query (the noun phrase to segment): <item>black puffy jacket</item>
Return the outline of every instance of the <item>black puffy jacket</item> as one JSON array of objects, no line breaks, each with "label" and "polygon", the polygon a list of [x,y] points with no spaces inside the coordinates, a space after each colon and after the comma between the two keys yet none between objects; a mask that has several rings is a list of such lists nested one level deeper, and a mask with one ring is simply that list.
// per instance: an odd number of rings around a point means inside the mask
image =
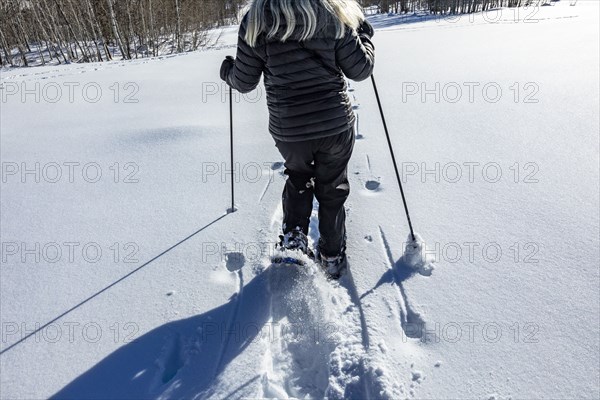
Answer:
[{"label": "black puffy jacket", "polygon": [[[267,39],[264,33],[259,36],[255,47],[250,47],[244,39],[248,16],[244,17],[240,26],[235,64],[226,75],[227,83],[243,94],[256,88],[263,73],[269,112],[269,130],[275,139],[282,141],[298,141],[321,138],[338,134],[346,131],[353,126],[355,118],[347,92],[347,87],[344,75],[350,79],[358,81],[366,79],[371,75],[374,64],[374,46],[366,35],[358,35],[355,30],[347,28],[343,38],[336,39],[335,28],[330,15],[321,11],[317,31],[313,38],[303,42],[299,41],[300,27],[298,27],[292,37],[284,42],[278,40],[286,29],[284,17],[278,34],[273,39]],[[297,18],[297,23],[302,24],[302,18]],[[270,11],[265,12],[270,17]]]}]

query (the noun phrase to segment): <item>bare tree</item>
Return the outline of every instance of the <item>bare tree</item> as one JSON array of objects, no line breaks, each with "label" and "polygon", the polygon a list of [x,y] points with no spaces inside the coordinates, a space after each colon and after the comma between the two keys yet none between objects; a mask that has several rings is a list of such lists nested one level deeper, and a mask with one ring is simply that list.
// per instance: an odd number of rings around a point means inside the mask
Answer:
[{"label": "bare tree", "polygon": [[107,0],[108,5],[110,22],[113,34],[122,56],[127,58],[127,53],[124,48],[120,33],[119,32],[118,24],[116,16],[113,5],[113,0]]},{"label": "bare tree", "polygon": [[182,49],[182,45],[181,40],[182,42],[181,33],[181,20],[180,9],[179,0],[175,0],[176,18],[176,35],[177,51],[178,53],[183,51]]}]

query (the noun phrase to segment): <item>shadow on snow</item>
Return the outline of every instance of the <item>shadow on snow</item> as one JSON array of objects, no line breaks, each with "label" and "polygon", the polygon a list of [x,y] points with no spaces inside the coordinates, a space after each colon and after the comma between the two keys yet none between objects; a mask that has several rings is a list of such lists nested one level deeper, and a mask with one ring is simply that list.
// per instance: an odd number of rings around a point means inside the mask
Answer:
[{"label": "shadow on snow", "polygon": [[[51,399],[145,399],[165,396],[171,398],[203,398],[211,396],[210,389],[214,380],[246,347],[259,338],[262,328],[270,318],[267,274],[259,274],[243,288],[243,295],[253,301],[239,301],[237,293],[231,297],[227,303],[197,316],[164,324],[118,349],[56,393]],[[244,396],[244,389],[261,377],[257,375],[246,382],[236,382],[237,386],[232,386],[227,398]]]}]

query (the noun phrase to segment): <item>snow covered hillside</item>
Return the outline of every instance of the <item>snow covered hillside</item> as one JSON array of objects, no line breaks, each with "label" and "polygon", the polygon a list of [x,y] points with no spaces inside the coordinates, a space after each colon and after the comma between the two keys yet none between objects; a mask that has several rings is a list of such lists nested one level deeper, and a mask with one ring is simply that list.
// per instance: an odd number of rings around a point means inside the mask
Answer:
[{"label": "snow covered hillside", "polygon": [[397,16],[375,16],[376,77],[416,232],[426,241],[425,254],[436,261],[414,270],[402,254],[409,231],[370,80],[349,85],[359,120],[355,151],[349,167],[352,192],[348,204],[349,274],[330,284],[316,267],[284,268],[269,265],[269,257],[280,229],[283,164],[268,131],[264,88],[236,97],[234,107],[236,213],[226,214],[230,199],[227,87],[219,79],[220,60],[235,51],[236,26],[227,29],[218,48],[175,56],[122,62],[2,70],[0,77],[1,234],[0,297],[0,399],[168,399],[240,398],[501,399],[509,398],[594,399],[600,398],[599,31],[599,5],[596,1],[560,2],[548,7],[500,10],[449,19],[408,19]]}]

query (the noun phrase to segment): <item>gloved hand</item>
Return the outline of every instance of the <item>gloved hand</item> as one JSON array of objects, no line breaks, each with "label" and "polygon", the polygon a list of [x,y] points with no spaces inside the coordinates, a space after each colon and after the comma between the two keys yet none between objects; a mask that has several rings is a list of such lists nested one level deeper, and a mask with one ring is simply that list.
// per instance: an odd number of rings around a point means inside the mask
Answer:
[{"label": "gloved hand", "polygon": [[363,35],[368,37],[369,39],[373,37],[374,35],[374,30],[372,26],[368,21],[368,20],[364,19],[359,27],[358,26],[357,32],[359,36]]},{"label": "gloved hand", "polygon": [[226,78],[229,73],[230,70],[234,67],[235,63],[235,59],[231,56],[226,56],[225,60],[222,63],[220,70],[220,76],[222,80],[226,81]]}]

